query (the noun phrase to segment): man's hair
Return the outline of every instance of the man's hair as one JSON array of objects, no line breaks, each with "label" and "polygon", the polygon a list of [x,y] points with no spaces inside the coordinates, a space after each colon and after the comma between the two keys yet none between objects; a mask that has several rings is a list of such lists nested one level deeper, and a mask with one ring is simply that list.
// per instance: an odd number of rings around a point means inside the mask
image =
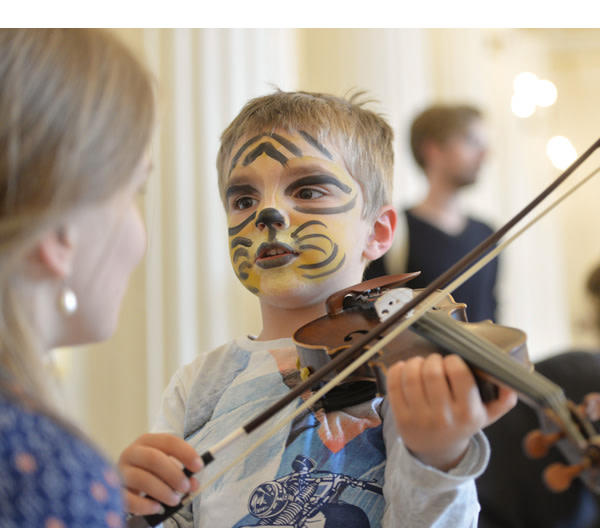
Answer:
[{"label": "man's hair", "polygon": [[425,168],[425,161],[423,157],[423,146],[426,141],[433,141],[439,144],[443,143],[451,136],[464,133],[468,127],[472,122],[482,118],[482,114],[480,110],[470,105],[440,105],[432,105],[416,116],[412,123],[410,131],[410,140],[412,152],[415,160],[421,168]]},{"label": "man's hair", "polygon": [[372,100],[364,100],[364,92],[359,92],[347,98],[327,94],[304,92],[286,92],[278,90],[271,94],[252,99],[247,103],[221,136],[221,145],[217,158],[217,168],[221,198],[225,204],[224,194],[228,176],[228,165],[234,145],[244,136],[273,132],[279,130],[290,132],[300,131],[308,133],[321,143],[327,142],[337,148],[349,173],[361,186],[365,203],[363,214],[364,218],[374,218],[381,206],[390,203],[393,179],[393,130],[382,116],[363,107]]}]

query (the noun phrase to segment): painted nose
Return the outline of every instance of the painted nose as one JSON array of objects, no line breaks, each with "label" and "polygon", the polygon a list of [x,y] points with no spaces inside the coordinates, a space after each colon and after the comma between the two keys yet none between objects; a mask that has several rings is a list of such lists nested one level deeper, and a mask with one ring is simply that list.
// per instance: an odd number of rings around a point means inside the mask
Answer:
[{"label": "painted nose", "polygon": [[265,229],[269,230],[269,239],[273,239],[277,230],[284,229],[286,226],[286,219],[276,208],[266,208],[260,212],[255,222],[256,227],[261,231]]},{"label": "painted nose", "polygon": [[259,229],[264,227],[271,228],[285,228],[286,222],[284,216],[277,210],[273,208],[266,208],[261,211],[258,216],[256,220],[255,224]]}]

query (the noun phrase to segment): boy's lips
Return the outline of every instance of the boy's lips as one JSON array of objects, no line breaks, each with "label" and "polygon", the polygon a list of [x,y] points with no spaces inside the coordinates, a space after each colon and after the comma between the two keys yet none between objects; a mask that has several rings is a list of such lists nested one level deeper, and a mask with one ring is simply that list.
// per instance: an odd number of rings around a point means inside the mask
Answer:
[{"label": "boy's lips", "polygon": [[298,253],[293,250],[290,246],[280,243],[264,243],[259,246],[256,256],[255,264],[261,268],[266,269],[283,266],[287,264],[297,257]]}]

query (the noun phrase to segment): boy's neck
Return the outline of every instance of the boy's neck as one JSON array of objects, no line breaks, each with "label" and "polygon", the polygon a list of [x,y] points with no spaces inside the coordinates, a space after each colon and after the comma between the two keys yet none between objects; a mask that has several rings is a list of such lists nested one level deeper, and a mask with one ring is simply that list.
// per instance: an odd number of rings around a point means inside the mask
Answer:
[{"label": "boy's neck", "polygon": [[297,329],[318,318],[326,315],[326,310],[324,302],[301,308],[291,309],[287,309],[265,303],[261,303],[261,311],[263,324],[263,328],[256,340],[263,341],[285,338],[291,338]]}]

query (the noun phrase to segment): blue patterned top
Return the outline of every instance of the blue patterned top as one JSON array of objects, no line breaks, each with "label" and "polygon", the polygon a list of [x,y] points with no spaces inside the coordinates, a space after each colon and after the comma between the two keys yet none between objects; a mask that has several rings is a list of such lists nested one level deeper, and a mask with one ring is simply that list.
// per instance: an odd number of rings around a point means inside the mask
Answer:
[{"label": "blue patterned top", "polygon": [[30,528],[103,527],[124,527],[124,519],[120,480],[114,468],[88,443],[51,418],[0,391],[0,527],[5,528],[26,527]]}]

